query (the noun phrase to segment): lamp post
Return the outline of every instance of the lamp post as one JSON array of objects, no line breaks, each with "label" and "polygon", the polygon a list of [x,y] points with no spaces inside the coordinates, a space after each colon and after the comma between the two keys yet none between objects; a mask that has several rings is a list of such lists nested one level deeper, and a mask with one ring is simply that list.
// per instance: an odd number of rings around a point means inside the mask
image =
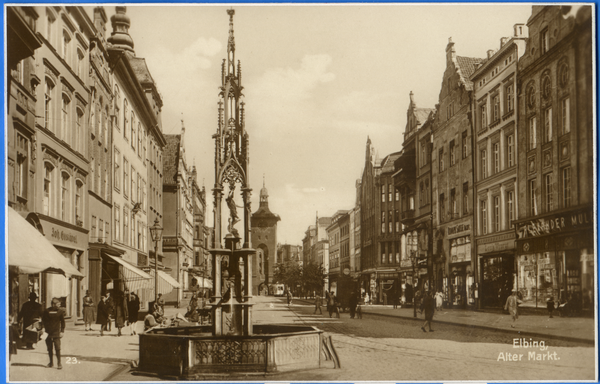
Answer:
[{"label": "lamp post", "polygon": [[163,229],[160,225],[158,218],[155,218],[154,225],[150,229],[151,237],[155,244],[155,267],[154,265],[155,271],[155,303],[159,302],[158,301],[158,242],[161,241],[162,233]]},{"label": "lamp post", "polygon": [[417,261],[417,254],[415,250],[411,250],[410,257],[412,268],[412,274],[413,294],[413,317],[417,318],[416,309],[416,303],[417,305],[415,298],[416,294],[415,277],[415,265]]}]

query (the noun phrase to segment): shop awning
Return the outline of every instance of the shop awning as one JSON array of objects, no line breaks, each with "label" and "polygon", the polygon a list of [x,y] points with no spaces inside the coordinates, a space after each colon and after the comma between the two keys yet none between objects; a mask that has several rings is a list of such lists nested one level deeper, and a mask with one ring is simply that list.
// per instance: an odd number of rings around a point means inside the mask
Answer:
[{"label": "shop awning", "polygon": [[105,255],[116,262],[122,266],[119,272],[120,277],[124,283],[125,287],[129,289],[131,292],[135,292],[145,288],[149,288],[153,287],[152,283],[153,281],[152,276],[143,271],[124,260],[118,257],[106,254]]},{"label": "shop awning", "polygon": [[32,274],[41,272],[62,274],[68,277],[78,277],[82,278],[85,276],[76,269],[52,244],[48,239],[12,208],[8,207],[7,212],[7,235],[6,235],[8,254],[8,265],[18,267],[20,273]]},{"label": "shop awning", "polygon": [[[158,273],[158,293],[166,294],[170,293],[173,289],[181,287],[180,283],[176,281],[173,277],[164,272],[159,270]],[[154,277],[155,273],[154,270],[150,270],[150,274],[152,278],[152,283],[154,283]],[[151,286],[154,288],[154,285]]]}]

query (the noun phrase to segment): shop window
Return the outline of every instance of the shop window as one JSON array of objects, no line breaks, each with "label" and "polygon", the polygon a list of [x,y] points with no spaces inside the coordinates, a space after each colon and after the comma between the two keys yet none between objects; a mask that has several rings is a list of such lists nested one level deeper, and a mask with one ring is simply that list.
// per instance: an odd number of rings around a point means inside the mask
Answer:
[{"label": "shop window", "polygon": [[551,297],[559,298],[559,285],[556,267],[555,252],[544,252],[546,253],[529,254],[519,256],[517,262],[517,272],[518,280],[517,284],[519,295],[522,301],[521,306],[528,307],[538,307],[545,308],[547,300]]}]

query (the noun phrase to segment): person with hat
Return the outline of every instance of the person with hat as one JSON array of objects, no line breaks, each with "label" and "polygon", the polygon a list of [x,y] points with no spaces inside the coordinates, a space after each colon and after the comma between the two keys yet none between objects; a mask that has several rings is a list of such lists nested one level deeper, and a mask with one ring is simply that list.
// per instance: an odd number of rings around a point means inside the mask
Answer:
[{"label": "person with hat", "polygon": [[431,327],[432,322],[435,310],[435,302],[432,295],[432,291],[427,291],[423,300],[421,304],[421,311],[425,313],[425,321],[421,328],[423,332],[427,332],[425,328],[427,325],[430,333],[434,331]]},{"label": "person with hat", "polygon": [[89,290],[86,290],[86,293],[83,299],[83,315],[85,331],[92,331],[92,325],[95,321],[95,306]]},{"label": "person with hat", "polygon": [[61,360],[61,338],[63,337],[65,329],[65,313],[64,309],[60,307],[60,300],[57,298],[53,298],[51,307],[45,310],[42,316],[42,321],[47,334],[46,343],[48,349],[49,361],[48,368],[53,367],[53,346],[57,359],[57,369],[62,369]]},{"label": "person with hat", "polygon": [[18,322],[22,322],[23,332],[23,340],[25,343],[27,349],[34,349],[34,345],[39,341],[39,332],[41,328],[40,320],[42,316],[43,308],[41,304],[36,301],[38,296],[34,291],[29,294],[29,301],[23,304],[18,315]]},{"label": "person with hat", "polygon": [[515,327],[515,323],[518,318],[518,304],[522,303],[522,302],[517,296],[517,290],[513,289],[512,291],[512,295],[508,297],[506,303],[504,307],[504,310],[508,310],[513,320],[511,327],[513,328]]}]

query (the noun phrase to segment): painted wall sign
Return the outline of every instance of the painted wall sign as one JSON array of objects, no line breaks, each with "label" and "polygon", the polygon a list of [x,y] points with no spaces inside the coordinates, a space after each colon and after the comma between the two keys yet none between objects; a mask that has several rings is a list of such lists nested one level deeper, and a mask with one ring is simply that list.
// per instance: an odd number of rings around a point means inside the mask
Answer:
[{"label": "painted wall sign", "polygon": [[541,236],[560,232],[568,230],[574,230],[580,227],[586,227],[592,225],[593,222],[592,213],[589,209],[585,209],[561,215],[556,215],[544,218],[535,219],[525,222],[519,224],[517,228],[517,234],[519,239]]}]

